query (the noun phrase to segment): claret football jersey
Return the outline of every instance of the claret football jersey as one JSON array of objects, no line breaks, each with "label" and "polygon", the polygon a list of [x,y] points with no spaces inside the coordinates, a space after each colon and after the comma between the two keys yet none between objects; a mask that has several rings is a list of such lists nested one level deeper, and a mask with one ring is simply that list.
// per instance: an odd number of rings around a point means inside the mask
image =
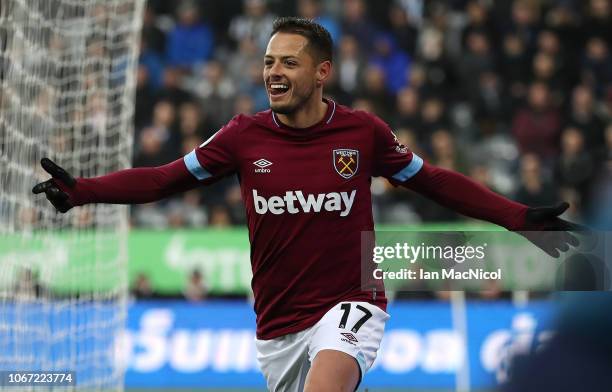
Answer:
[{"label": "claret football jersey", "polygon": [[407,181],[419,171],[423,164],[421,159],[399,143],[387,125],[375,116],[340,105],[327,99],[328,110],[320,122],[308,128],[292,128],[283,124],[270,109],[252,116],[238,115],[203,144],[183,158],[187,168],[196,178],[206,184],[228,175],[238,174],[248,222],[253,277],[252,281],[257,319],[257,335],[259,339],[269,339],[305,329],[313,325],[331,308],[340,301],[367,301],[386,309],[384,291],[361,290],[360,240],[362,231],[373,231],[373,223],[370,185],[372,176],[383,176],[397,183]]}]

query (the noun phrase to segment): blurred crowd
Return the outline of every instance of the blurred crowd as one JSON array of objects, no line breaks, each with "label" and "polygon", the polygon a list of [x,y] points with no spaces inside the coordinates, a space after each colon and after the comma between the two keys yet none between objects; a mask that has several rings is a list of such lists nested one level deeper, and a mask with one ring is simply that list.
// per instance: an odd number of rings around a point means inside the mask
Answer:
[{"label": "blurred crowd", "polygon": [[[130,290],[132,298],[140,300],[171,299],[182,299],[191,302],[200,302],[206,300],[209,296],[207,283],[202,272],[198,269],[194,269],[187,274],[182,291],[169,293],[161,293],[155,288],[148,274],[142,272],[137,274],[132,282]],[[226,293],[223,295],[216,295],[215,298],[244,298],[245,296]]]},{"label": "blurred crowd", "polygon": [[[578,221],[611,220],[606,211],[612,196],[612,3],[607,0],[424,1],[420,0],[300,0],[294,1],[266,0],[186,0],[175,2],[150,0],[146,6],[140,50],[136,105],[134,166],[152,166],[167,163],[191,151],[237,113],[252,113],[269,108],[262,78],[263,55],[275,16],[297,15],[317,20],[331,32],[335,42],[334,75],[325,90],[327,96],[340,103],[376,113],[392,127],[400,140],[432,164],[460,172],[500,193],[533,207],[567,200],[572,206],[565,216]],[[229,178],[209,187],[195,190],[166,201],[132,208],[132,223],[136,226],[160,228],[240,225],[246,221],[236,178]],[[376,179],[372,184],[375,218],[380,223],[448,222],[463,218],[419,196]]]}]

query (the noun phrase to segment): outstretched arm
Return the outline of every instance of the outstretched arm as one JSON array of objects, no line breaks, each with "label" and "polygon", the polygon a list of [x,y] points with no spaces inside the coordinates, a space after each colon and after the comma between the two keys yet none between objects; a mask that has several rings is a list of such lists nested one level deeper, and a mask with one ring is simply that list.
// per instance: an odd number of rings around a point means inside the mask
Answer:
[{"label": "outstretched arm", "polygon": [[437,167],[424,163],[421,169],[410,179],[399,184],[424,195],[440,204],[464,215],[494,223],[519,233],[553,257],[559,257],[559,251],[565,251],[569,249],[569,245],[576,246],[580,242],[568,231],[585,231],[584,227],[564,220],[558,217],[569,207],[568,203],[562,203],[556,206],[532,208],[508,199],[494,192],[459,173]]},{"label": "outstretched arm", "polygon": [[74,178],[64,170],[46,157],[41,160],[42,167],[53,177],[49,180],[38,184],[31,190],[36,194],[44,192],[49,200],[59,212],[66,212],[72,207],[90,203],[136,204],[156,201],[177,193],[192,189],[201,184],[210,184],[221,178],[238,170],[237,156],[239,155],[238,148],[239,132],[251,123],[246,116],[238,115],[198,147],[182,158],[160,167],[126,169],[96,178]]},{"label": "outstretched arm", "polygon": [[504,197],[475,182],[462,174],[431,165],[425,162],[420,170],[409,180],[398,184],[417,192],[448,208],[467,216],[491,222],[512,230],[523,228],[528,207],[520,203],[515,202]]},{"label": "outstretched arm", "polygon": [[135,168],[122,170],[102,176],[93,178],[74,178],[63,169],[47,158],[42,158],[41,163],[42,167],[50,174],[52,178],[35,186],[32,190],[35,194],[44,192],[51,203],[61,212],[67,212],[71,207],[92,203],[135,204],[153,202],[167,197],[173,194],[181,192],[197,187],[199,182],[187,169],[182,158],[163,166],[146,168]]},{"label": "outstretched arm", "polygon": [[555,258],[559,255],[558,250],[564,251],[568,249],[568,245],[578,245],[578,240],[567,232],[586,229],[557,217],[568,208],[568,203],[562,203],[556,206],[532,208],[508,199],[492,191],[461,174],[430,165],[399,142],[387,124],[375,116],[361,112],[356,112],[372,124],[374,132],[374,156],[376,157],[373,175],[386,177],[395,185],[400,185],[420,193],[442,205],[466,216],[491,222],[517,232]]}]

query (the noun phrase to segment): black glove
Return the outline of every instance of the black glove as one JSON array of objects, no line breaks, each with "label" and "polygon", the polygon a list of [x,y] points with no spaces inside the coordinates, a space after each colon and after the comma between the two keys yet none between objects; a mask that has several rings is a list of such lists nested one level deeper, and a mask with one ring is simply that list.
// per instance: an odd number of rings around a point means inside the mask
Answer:
[{"label": "black glove", "polygon": [[41,161],[41,165],[45,171],[49,173],[53,178],[38,184],[33,187],[32,191],[34,194],[45,193],[46,197],[57,210],[64,213],[71,209],[74,206],[70,200],[70,195],[64,190],[68,188],[75,188],[76,184],[76,180],[67,172],[48,158],[43,158]]},{"label": "black glove", "polygon": [[568,251],[570,246],[577,246],[580,242],[571,232],[589,232],[586,227],[565,220],[558,217],[570,206],[565,201],[555,206],[529,208],[526,213],[525,220],[525,226],[516,231],[551,256],[557,258],[563,252]]}]

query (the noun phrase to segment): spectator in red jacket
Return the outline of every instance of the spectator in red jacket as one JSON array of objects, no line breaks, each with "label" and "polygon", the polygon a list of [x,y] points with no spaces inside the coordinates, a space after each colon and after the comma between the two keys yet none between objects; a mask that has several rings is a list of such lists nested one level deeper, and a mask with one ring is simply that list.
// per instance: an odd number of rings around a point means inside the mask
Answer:
[{"label": "spectator in red jacket", "polygon": [[513,119],[512,130],[520,150],[522,154],[529,153],[534,153],[542,159],[546,161],[552,159],[557,152],[558,148],[561,125],[561,120],[559,111],[550,105],[550,92],[548,86],[540,82],[534,82],[529,88],[526,106],[518,110]]}]

